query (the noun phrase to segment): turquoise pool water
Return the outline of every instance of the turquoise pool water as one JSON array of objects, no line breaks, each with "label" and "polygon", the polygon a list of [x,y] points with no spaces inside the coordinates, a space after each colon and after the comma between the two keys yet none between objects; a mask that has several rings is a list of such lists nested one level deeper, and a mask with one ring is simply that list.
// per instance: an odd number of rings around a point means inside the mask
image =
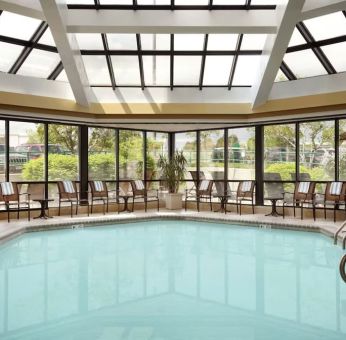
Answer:
[{"label": "turquoise pool water", "polygon": [[86,340],[90,339],[111,340],[123,339],[130,340],[195,340],[231,340],[341,339],[346,340],[346,284],[339,278],[338,265],[343,252],[340,248],[332,245],[332,240],[318,234],[237,226],[228,226],[211,223],[157,221],[124,225],[44,232],[26,234],[0,247],[0,339],[43,339]]}]

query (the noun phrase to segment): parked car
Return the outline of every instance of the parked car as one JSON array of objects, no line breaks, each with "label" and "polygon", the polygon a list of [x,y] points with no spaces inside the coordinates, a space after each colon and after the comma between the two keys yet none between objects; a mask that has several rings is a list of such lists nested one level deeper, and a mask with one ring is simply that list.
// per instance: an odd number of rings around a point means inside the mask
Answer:
[{"label": "parked car", "polygon": [[[22,144],[15,147],[15,151],[21,154],[26,155],[27,160],[35,159],[40,157],[44,155],[45,149],[45,145],[43,144],[35,144],[25,143],[27,144]],[[67,154],[68,152],[64,149],[63,149],[61,145],[57,144],[48,144],[48,152],[54,154]]]},{"label": "parked car", "polygon": [[[9,169],[11,173],[18,173],[22,171],[23,165],[27,162],[27,158],[21,154],[20,153],[16,153],[13,149],[10,148],[9,157]],[[5,146],[4,144],[0,144],[0,172],[4,173],[5,169]]]}]

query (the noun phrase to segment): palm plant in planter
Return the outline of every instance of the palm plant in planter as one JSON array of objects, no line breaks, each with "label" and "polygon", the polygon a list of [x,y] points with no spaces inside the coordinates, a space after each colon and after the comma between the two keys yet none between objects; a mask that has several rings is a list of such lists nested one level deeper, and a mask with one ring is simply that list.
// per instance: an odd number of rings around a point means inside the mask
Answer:
[{"label": "palm plant in planter", "polygon": [[187,163],[187,161],[182,151],[178,151],[174,153],[173,158],[169,159],[161,154],[157,165],[161,172],[161,178],[165,181],[168,188],[169,192],[166,197],[166,208],[174,210],[182,208],[182,194],[178,193],[180,182],[184,180]]}]

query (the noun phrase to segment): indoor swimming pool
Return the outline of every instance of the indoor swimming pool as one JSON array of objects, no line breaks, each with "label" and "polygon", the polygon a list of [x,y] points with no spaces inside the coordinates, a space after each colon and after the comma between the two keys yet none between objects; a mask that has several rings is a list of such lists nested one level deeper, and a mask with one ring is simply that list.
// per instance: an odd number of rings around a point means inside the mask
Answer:
[{"label": "indoor swimming pool", "polygon": [[340,258],[345,252],[327,237],[317,233],[202,222],[162,220],[155,221],[27,233],[0,246],[0,339],[20,339],[113,340],[120,339],[135,340],[201,340],[206,339],[285,340],[346,339],[346,284],[341,280],[338,268]]}]

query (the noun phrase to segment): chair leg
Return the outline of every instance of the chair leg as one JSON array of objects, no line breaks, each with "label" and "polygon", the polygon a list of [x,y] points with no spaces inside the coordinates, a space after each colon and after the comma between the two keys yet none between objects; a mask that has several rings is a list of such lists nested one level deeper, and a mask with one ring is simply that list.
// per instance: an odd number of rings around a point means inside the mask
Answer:
[{"label": "chair leg", "polygon": [[303,220],[303,203],[301,203],[301,220]]},{"label": "chair leg", "polygon": [[197,198],[197,210],[199,213],[200,209],[200,201],[198,196]]},{"label": "chair leg", "polygon": [[61,202],[59,198],[58,214],[59,217],[61,214]]},{"label": "chair leg", "polygon": [[147,212],[147,200],[145,197],[144,201],[145,205],[145,212]]},{"label": "chair leg", "polygon": [[8,208],[10,208],[8,203],[7,205],[6,203],[7,212],[8,222],[10,222],[10,209]]},{"label": "chair leg", "polygon": [[187,198],[185,198],[185,213],[187,210]]},{"label": "chair leg", "polygon": [[135,199],[133,195],[132,206],[132,213],[134,211],[134,207]]},{"label": "chair leg", "polygon": [[106,212],[109,213],[109,198],[107,197],[106,203],[107,205]]},{"label": "chair leg", "polygon": [[313,205],[313,218],[315,222],[316,220],[316,208],[314,204]]},{"label": "chair leg", "polygon": [[20,204],[18,201],[17,208],[17,221],[19,218]]},{"label": "chair leg", "polygon": [[160,209],[160,203],[158,198],[157,200],[157,210],[159,213]]},{"label": "chair leg", "polygon": [[31,217],[31,213],[30,202],[28,202],[28,221],[30,221]]},{"label": "chair leg", "polygon": [[334,212],[333,210],[334,218],[334,224],[336,221],[336,205],[334,205]]},{"label": "chair leg", "polygon": [[93,214],[93,205],[94,201],[92,198],[91,203],[91,214]]},{"label": "chair leg", "polygon": [[79,202],[77,200],[76,205],[76,207],[75,214],[78,215]]},{"label": "chair leg", "polygon": [[252,201],[252,213],[255,214],[255,208],[253,200]]},{"label": "chair leg", "polygon": [[283,201],[283,220],[285,217],[285,204]]},{"label": "chair leg", "polygon": [[295,203],[296,205],[295,201],[293,206],[294,212],[294,217],[296,217],[296,210]]},{"label": "chair leg", "polygon": [[242,210],[241,212],[242,208],[242,203],[240,200],[239,204],[239,208],[240,216],[242,215]]},{"label": "chair leg", "polygon": [[211,196],[209,197],[210,207],[210,211],[212,211],[212,203]]},{"label": "chair leg", "polygon": [[327,216],[326,209],[326,205],[324,202],[324,219],[328,218],[327,217],[326,214]]}]

